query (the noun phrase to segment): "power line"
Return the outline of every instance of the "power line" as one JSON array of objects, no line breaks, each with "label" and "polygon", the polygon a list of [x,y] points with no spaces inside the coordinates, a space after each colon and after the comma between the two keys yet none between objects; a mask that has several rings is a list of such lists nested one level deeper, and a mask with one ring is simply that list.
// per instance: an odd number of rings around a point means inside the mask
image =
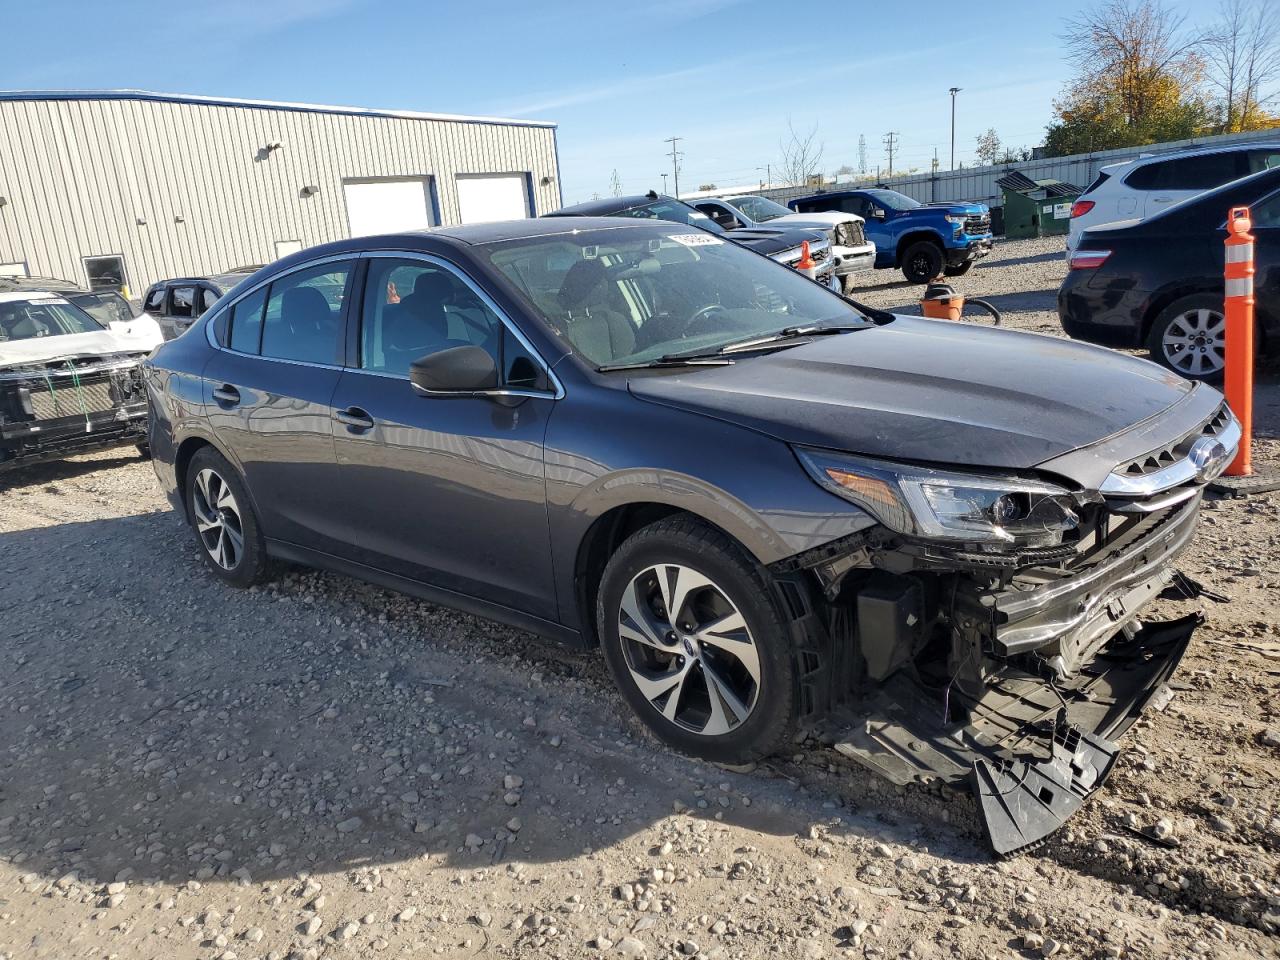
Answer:
[{"label": "power line", "polygon": [[883,140],[886,149],[888,164],[888,176],[892,177],[893,173],[893,163],[895,152],[897,148],[899,135],[896,131],[885,134]]},{"label": "power line", "polygon": [[858,166],[859,174],[864,176],[867,172],[867,165],[866,142],[865,135],[859,133],[858,144]]},{"label": "power line", "polygon": [[674,193],[674,198],[679,199],[679,169],[678,158],[684,154],[677,151],[676,144],[684,138],[674,136],[663,141],[671,144],[671,154],[673,175]]}]

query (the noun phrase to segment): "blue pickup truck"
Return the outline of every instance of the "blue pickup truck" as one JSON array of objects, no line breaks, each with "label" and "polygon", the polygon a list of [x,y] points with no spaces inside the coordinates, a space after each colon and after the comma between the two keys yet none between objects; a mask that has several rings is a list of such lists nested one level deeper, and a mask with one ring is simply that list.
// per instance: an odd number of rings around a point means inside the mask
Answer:
[{"label": "blue pickup truck", "polygon": [[988,254],[992,246],[989,208],[984,204],[960,202],[924,204],[896,191],[878,188],[823,193],[790,200],[787,206],[800,213],[841,212],[859,215],[864,218],[866,237],[877,245],[876,268],[900,268],[909,282],[925,283],[941,275],[958,276],[967,272],[975,261]]}]

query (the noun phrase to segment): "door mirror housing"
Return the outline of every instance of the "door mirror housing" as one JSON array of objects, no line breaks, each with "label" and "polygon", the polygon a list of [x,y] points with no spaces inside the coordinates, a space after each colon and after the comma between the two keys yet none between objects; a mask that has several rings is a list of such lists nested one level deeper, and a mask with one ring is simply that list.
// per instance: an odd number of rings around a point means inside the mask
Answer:
[{"label": "door mirror housing", "polygon": [[475,345],[462,345],[431,353],[419,358],[410,365],[409,378],[415,389],[428,396],[455,396],[482,393],[497,390],[499,386],[499,374],[494,358],[487,350]]},{"label": "door mirror housing", "polygon": [[886,216],[886,212],[883,208],[877,207],[873,207],[871,212],[872,218],[884,220]]}]

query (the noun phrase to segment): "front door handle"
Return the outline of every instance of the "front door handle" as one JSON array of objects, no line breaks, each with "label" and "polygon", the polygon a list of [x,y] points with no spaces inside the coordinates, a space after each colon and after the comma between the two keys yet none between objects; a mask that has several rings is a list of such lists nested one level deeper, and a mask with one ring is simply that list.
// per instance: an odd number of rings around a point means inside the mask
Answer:
[{"label": "front door handle", "polygon": [[344,410],[340,410],[335,413],[336,419],[354,431],[370,430],[374,425],[374,420],[366,411],[357,407],[349,407]]},{"label": "front door handle", "polygon": [[238,390],[232,384],[223,384],[212,391],[213,398],[221,404],[230,405],[235,405],[240,402],[241,396]]}]

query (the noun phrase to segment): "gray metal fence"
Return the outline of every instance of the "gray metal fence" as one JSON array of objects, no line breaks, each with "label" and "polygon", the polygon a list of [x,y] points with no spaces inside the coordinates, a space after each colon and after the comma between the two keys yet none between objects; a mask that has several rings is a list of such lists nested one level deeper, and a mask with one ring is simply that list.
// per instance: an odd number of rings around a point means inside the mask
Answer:
[{"label": "gray metal fence", "polygon": [[[1257,141],[1280,142],[1280,129],[1206,137],[1075,155],[927,173],[882,178],[878,181],[860,180],[849,184],[829,182],[822,188],[829,191],[845,186],[852,188],[882,184],[922,202],[967,200],[999,204],[1002,196],[994,181],[1010,171],[1017,170],[1034,180],[1055,179],[1085,187],[1092,181],[1102,166],[1146,156],[1188,149]],[[755,191],[781,202],[816,192],[814,187],[789,187]]]}]

